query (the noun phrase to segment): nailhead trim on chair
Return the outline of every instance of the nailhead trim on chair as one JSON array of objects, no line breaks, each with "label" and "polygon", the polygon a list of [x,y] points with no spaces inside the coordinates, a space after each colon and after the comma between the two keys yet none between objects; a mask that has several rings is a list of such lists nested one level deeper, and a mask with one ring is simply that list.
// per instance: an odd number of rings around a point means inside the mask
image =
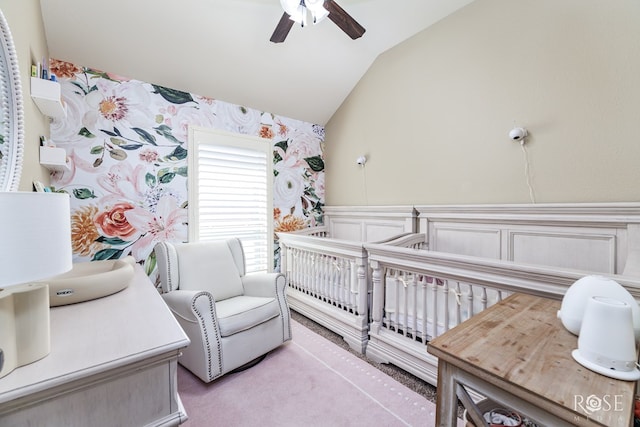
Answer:
[{"label": "nailhead trim on chair", "polygon": [[[173,262],[171,261],[175,258],[177,262],[174,249],[166,242],[159,242],[153,250],[161,250],[163,253],[162,259],[163,257],[166,261],[166,270],[167,274],[166,281],[166,291],[162,289],[163,292],[170,292],[177,289],[179,287],[179,283],[175,285],[172,280],[173,275],[172,272]],[[161,288],[163,288],[162,283],[161,284]]]},{"label": "nailhead trim on chair", "polygon": [[210,341],[208,333],[209,329],[205,324],[205,320],[200,311],[196,307],[195,302],[199,297],[203,296],[207,298],[209,302],[209,309],[212,314],[213,318],[217,318],[217,315],[213,298],[209,292],[200,292],[193,297],[192,304],[192,309],[199,319],[202,331],[203,331],[207,354],[208,364],[207,362],[208,376],[210,380],[212,380],[222,375],[222,356],[220,334],[217,323],[215,322],[210,326],[215,332],[216,344],[218,355],[218,366],[219,370],[217,374],[214,375],[212,371],[212,359],[211,354],[212,354]]}]

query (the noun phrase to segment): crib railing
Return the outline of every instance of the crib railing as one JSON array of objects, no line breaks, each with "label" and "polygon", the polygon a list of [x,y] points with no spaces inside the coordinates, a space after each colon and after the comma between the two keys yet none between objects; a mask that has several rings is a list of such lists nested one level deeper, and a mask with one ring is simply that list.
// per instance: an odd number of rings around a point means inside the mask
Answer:
[{"label": "crib railing", "polygon": [[322,251],[317,251],[312,248],[286,244],[287,252],[285,269],[288,273],[290,288],[297,290],[323,302],[357,316],[368,313],[367,300],[367,289],[366,256],[361,245],[347,244],[337,247],[335,240]]},{"label": "crib railing", "polygon": [[[429,341],[504,298],[514,292],[523,292],[557,299],[561,299],[568,287],[586,273],[581,271],[540,266],[518,264],[510,262],[375,244],[364,244],[371,268],[372,288],[372,300],[371,319],[366,355],[381,363],[392,363],[436,386],[437,360],[425,351]],[[640,281],[622,276],[614,276],[617,281],[630,290],[637,299],[640,295]]]},{"label": "crib railing", "polygon": [[[328,238],[326,229],[321,227],[307,231],[292,233],[278,233],[281,250],[281,271],[286,274],[288,282],[288,297],[291,308],[327,327],[342,336],[354,350],[364,353],[368,336],[371,300],[371,284],[367,253],[360,242]],[[388,239],[384,244],[416,248],[424,247],[426,239],[424,234],[407,233]]]}]

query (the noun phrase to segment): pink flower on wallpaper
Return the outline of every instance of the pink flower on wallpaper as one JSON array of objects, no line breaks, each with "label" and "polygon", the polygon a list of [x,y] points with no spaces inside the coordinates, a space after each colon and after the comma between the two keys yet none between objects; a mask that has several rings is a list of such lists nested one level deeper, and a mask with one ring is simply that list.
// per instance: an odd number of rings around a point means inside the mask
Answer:
[{"label": "pink flower on wallpaper", "polygon": [[273,139],[274,137],[274,133],[271,127],[272,126],[262,125],[259,132],[259,137],[267,139]]},{"label": "pink flower on wallpaper", "polygon": [[146,259],[152,251],[157,242],[166,241],[183,242],[187,240],[187,227],[188,217],[187,210],[179,207],[176,199],[169,195],[165,195],[158,202],[155,212],[150,212],[149,210],[137,207],[125,212],[125,216],[130,224],[143,234],[141,238],[135,242],[132,248],[132,255],[137,259]]},{"label": "pink flower on wallpaper", "polygon": [[144,195],[147,188],[145,180],[146,169],[144,164],[139,164],[134,168],[127,162],[119,162],[110,168],[108,172],[100,175],[97,179],[99,185],[111,194],[118,195],[129,200],[133,201],[141,199]]},{"label": "pink flower on wallpaper", "polygon": [[225,102],[216,102],[216,119],[213,127],[233,132],[255,136],[259,134],[261,117],[262,114],[256,110]]},{"label": "pink flower on wallpaper", "polygon": [[124,202],[116,204],[108,210],[97,214],[94,219],[96,225],[103,235],[109,237],[118,237],[124,240],[128,240],[140,233],[131,225],[126,216],[127,211],[134,209],[134,206],[130,203]]},{"label": "pink flower on wallpaper", "polygon": [[60,118],[54,118],[51,122],[50,129],[52,140],[59,146],[64,147],[68,144],[92,144],[96,142],[82,135],[81,129],[87,125],[82,122],[89,107],[85,101],[85,97],[76,92],[77,87],[67,80],[60,80],[63,93],[68,94],[64,98],[67,112],[66,117]]},{"label": "pink flower on wallpaper", "polygon": [[286,169],[301,168],[307,168],[308,165],[305,159],[322,155],[322,150],[318,138],[308,135],[298,133],[292,138],[288,140],[288,147],[286,153],[280,146],[275,146],[273,150],[278,153],[282,160],[274,165],[274,168],[279,172]]},{"label": "pink flower on wallpaper", "polygon": [[278,131],[278,135],[282,137],[285,137],[289,131],[288,126],[280,121],[278,123],[277,121]]},{"label": "pink flower on wallpaper", "polygon": [[149,108],[151,101],[151,96],[148,90],[138,81],[123,82],[119,83],[104,79],[96,81],[97,91],[89,92],[85,97],[85,101],[90,107],[83,117],[83,122],[86,128],[112,130],[114,126],[125,129],[146,126],[155,116]]},{"label": "pink flower on wallpaper", "polygon": [[154,163],[158,161],[159,157],[159,153],[155,149],[147,148],[148,149],[141,150],[139,154],[139,159],[147,163]]},{"label": "pink flower on wallpaper", "polygon": [[289,143],[287,151],[287,156],[293,156],[299,159],[303,159],[323,155],[319,138],[309,134],[300,132],[296,132],[292,135],[290,135]]},{"label": "pink flower on wallpaper", "polygon": [[314,186],[316,196],[322,200],[324,200],[325,196],[325,173],[317,173],[312,176],[313,188]]},{"label": "pink flower on wallpaper", "polygon": [[215,116],[209,105],[192,106],[186,104],[167,110],[168,115],[173,112],[172,116],[165,117],[165,121],[172,129],[173,136],[178,140],[184,142],[188,142],[188,132],[189,126],[199,126],[209,128],[213,128]]}]

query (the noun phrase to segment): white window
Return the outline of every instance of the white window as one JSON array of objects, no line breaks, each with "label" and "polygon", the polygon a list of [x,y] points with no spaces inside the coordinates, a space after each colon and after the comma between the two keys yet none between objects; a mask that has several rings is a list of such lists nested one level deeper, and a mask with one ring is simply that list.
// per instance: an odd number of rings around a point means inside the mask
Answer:
[{"label": "white window", "polygon": [[192,127],[189,132],[189,241],[198,241],[236,237],[241,240],[245,253],[247,272],[266,271],[273,271],[273,223],[272,192],[273,174],[272,165],[273,149],[270,140],[238,134],[228,133],[204,128]]}]

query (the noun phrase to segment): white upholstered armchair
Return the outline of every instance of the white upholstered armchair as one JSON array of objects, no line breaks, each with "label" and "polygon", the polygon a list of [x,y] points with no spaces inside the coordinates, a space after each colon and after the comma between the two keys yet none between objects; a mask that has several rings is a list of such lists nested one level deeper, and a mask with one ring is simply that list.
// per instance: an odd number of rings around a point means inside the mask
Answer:
[{"label": "white upholstered armchair", "polygon": [[245,274],[245,259],[240,239],[222,240],[176,244],[165,242],[156,245],[155,250],[164,300],[191,341],[179,360],[181,364],[205,382],[209,382],[260,357],[291,339],[290,314],[286,299],[285,278],[282,273],[255,273]]}]

